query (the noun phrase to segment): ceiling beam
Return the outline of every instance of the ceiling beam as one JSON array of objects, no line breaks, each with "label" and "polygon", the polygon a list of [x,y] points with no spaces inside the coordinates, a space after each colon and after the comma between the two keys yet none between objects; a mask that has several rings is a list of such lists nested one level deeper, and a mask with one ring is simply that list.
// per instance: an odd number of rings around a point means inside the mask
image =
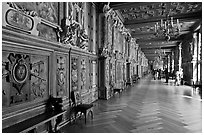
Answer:
[{"label": "ceiling beam", "polygon": [[[154,36],[155,32],[141,32],[133,33],[132,31],[131,35],[133,38],[137,38],[146,37]],[[182,30],[178,33],[181,34],[185,34],[191,32],[190,30]],[[175,37],[174,39],[176,39]]]},{"label": "ceiling beam", "polygon": [[172,46],[172,44],[166,45],[156,44],[158,45],[152,45],[144,46],[146,45],[140,46],[139,44],[140,48],[155,48],[168,47],[173,47],[177,46],[173,44]]},{"label": "ceiling beam", "polygon": [[[140,27],[149,26],[147,27],[151,26],[155,26],[156,22],[160,22],[161,18],[159,18],[159,20],[151,22],[149,22],[146,20],[145,19],[143,23],[137,23],[129,24],[125,24],[126,29],[127,28],[131,28],[129,29],[133,28],[138,27],[136,28]],[[200,20],[200,18],[186,18],[180,19],[178,18],[180,23],[187,22],[192,22],[192,21],[196,22]],[[174,17],[174,22],[176,20]]]},{"label": "ceiling beam", "polygon": [[168,43],[164,42],[164,43],[159,42],[155,42],[150,44],[144,43],[137,44],[140,46],[156,46],[160,45],[164,46],[171,45],[177,45],[177,43],[170,43],[166,42]]},{"label": "ceiling beam", "polygon": [[[146,54],[151,54],[155,53],[155,52],[157,49],[152,50],[154,49],[150,50],[146,49],[148,50],[142,50],[142,52],[144,52]],[[170,49],[165,49],[167,50],[163,49],[165,52],[172,52],[172,50]]]},{"label": "ceiling beam", "polygon": [[[132,8],[142,6],[147,5],[147,2],[111,2],[110,5],[111,8],[115,10],[124,9],[128,8]],[[157,2],[153,2],[155,3],[150,3],[152,4],[159,3]]]},{"label": "ceiling beam", "polygon": [[142,40],[138,39],[136,42],[139,44],[146,44],[151,42],[151,44],[156,43],[169,44],[175,43],[174,44],[182,40],[175,38],[171,37],[173,38],[169,39],[171,40],[167,42],[165,39],[166,38],[158,38],[150,39]]}]

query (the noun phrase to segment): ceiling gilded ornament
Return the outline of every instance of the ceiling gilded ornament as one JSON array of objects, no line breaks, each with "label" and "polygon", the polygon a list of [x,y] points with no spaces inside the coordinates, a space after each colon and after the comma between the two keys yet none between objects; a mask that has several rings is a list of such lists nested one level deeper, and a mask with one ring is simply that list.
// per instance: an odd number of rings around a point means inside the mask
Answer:
[{"label": "ceiling gilded ornament", "polygon": [[172,3],[165,2],[167,3],[158,3],[148,4],[140,6],[133,7],[131,8],[119,9],[122,15],[125,20],[125,21],[134,20],[138,20],[149,19],[153,17],[165,17],[169,14],[170,16],[175,15],[183,14],[187,13],[191,13],[199,11],[202,9],[202,5],[201,3],[193,2],[189,3],[185,2],[170,2]]}]

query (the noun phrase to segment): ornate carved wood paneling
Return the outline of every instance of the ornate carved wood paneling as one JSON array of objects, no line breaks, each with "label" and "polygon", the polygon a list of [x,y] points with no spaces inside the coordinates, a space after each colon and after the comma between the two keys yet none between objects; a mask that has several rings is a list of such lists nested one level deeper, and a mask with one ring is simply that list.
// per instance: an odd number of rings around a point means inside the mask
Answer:
[{"label": "ornate carved wood paneling", "polygon": [[3,64],[3,68],[2,81],[6,83],[2,83],[2,88],[3,97],[2,95],[3,100],[2,101],[3,106],[10,106],[27,102],[36,100],[40,100],[44,99],[48,97],[48,57],[18,53],[12,53],[4,51],[2,57],[3,55],[2,64]]},{"label": "ornate carved wood paneling", "polygon": [[48,64],[48,57],[44,56],[36,55],[31,55],[31,68],[32,66],[31,73],[31,100],[38,100],[48,98],[48,75],[49,71]]},{"label": "ornate carved wood paneling", "polygon": [[82,58],[81,61],[81,66],[80,64],[81,68],[80,78],[81,84],[81,90],[82,94],[84,94],[88,92],[87,86],[88,80],[87,79],[87,75],[89,72],[87,60],[84,58]]},{"label": "ornate carved wood paneling", "polygon": [[80,68],[81,68],[80,70],[82,71],[80,71],[81,89],[82,102],[85,103],[91,102],[91,94],[90,89],[91,91],[90,84],[90,80],[91,82],[90,77],[91,79],[90,73],[90,69],[89,65],[90,67],[89,58],[87,57],[81,57],[81,63]]},{"label": "ornate carved wood paneling", "polygon": [[58,97],[59,95],[60,97],[65,96],[67,91],[66,92],[67,86],[67,63],[66,56],[60,55],[58,55],[56,59],[57,59],[57,73],[56,71],[57,77],[57,90],[56,92]]},{"label": "ornate carved wood paneling", "polygon": [[71,90],[73,91],[77,91],[78,89],[78,78],[79,80],[78,76],[78,71],[79,73],[78,69],[78,65],[79,67],[78,62],[78,57],[76,57],[72,56],[71,59]]}]

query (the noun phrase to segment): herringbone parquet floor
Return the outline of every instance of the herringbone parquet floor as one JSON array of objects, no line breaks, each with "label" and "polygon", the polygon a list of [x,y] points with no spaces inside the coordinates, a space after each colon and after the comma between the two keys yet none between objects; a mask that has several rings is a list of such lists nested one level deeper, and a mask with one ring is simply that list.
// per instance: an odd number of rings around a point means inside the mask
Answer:
[{"label": "herringbone parquet floor", "polygon": [[127,88],[121,95],[117,94],[112,98],[108,100],[99,100],[94,103],[94,120],[89,119],[86,125],[84,122],[84,119],[77,119],[75,123],[68,124],[61,128],[61,131],[65,133],[202,133],[202,102],[198,96],[192,94],[192,89],[188,86],[176,86],[172,85],[171,81],[167,84],[163,83],[165,80],[151,80],[151,78],[146,77],[145,79],[141,79],[135,86]]}]

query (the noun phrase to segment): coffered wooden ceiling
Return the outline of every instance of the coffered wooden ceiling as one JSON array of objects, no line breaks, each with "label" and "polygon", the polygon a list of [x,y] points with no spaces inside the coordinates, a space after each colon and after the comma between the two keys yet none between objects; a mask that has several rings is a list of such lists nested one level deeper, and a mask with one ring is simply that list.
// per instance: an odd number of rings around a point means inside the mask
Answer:
[{"label": "coffered wooden ceiling", "polygon": [[[171,52],[172,47],[173,48],[183,40],[184,35],[189,33],[193,31],[202,21],[201,22],[202,16],[202,3],[200,2],[111,2],[110,7],[114,9],[118,14],[125,25],[129,30],[132,36],[133,37],[137,39],[137,42],[142,49],[146,56],[149,60],[153,60],[156,55],[154,50],[160,48],[165,49],[165,52]],[[179,36],[175,37],[171,37],[170,41],[167,42],[164,37],[157,37],[155,34],[155,30],[154,25],[155,27],[156,22],[160,22],[161,18],[165,20],[168,14],[170,15],[169,16],[174,18],[174,23],[176,23],[176,19],[179,19],[180,27],[180,31]]]}]

